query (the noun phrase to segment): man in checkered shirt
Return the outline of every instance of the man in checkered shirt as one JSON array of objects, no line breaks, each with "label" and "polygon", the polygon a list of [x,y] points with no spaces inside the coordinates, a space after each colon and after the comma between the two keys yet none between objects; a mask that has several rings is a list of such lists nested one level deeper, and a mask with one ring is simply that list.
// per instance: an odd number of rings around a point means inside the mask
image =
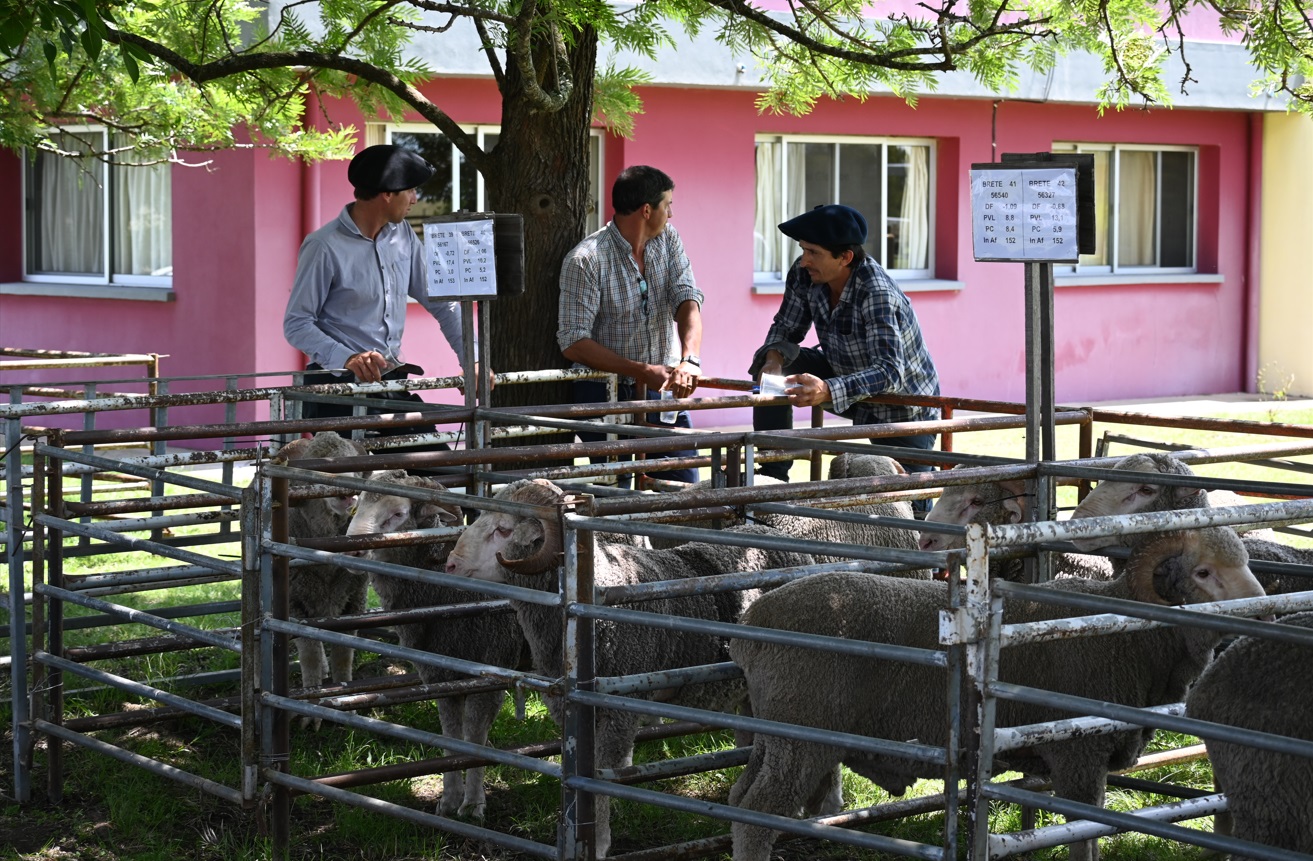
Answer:
[{"label": "man in checkered shirt", "polygon": [[[860,399],[883,393],[938,396],[939,384],[935,367],[925,345],[918,320],[905,294],[878,263],[866,254],[867,222],[860,212],[846,205],[821,205],[779,225],[780,232],[798,241],[803,253],[788,272],[784,297],[762,347],[756,351],[749,373],[759,379],[760,374],[786,375],[786,390],[791,406],[754,407],[754,428],[759,431],[789,429],[793,422],[793,406],[826,405],[827,409],[861,424],[938,420],[938,408],[867,403]],[[934,433],[878,438],[874,443],[927,450],[934,448]],[[762,465],[760,473],[787,481],[790,461]],[[816,328],[818,347],[799,347],[812,325]],[[908,472],[930,471],[930,465],[906,462]]]},{"label": "man in checkered shirt", "polygon": [[[650,400],[668,391],[676,398],[691,397],[700,376],[701,313],[702,292],[697,289],[680,237],[669,221],[672,215],[674,182],[657,168],[639,165],[624,169],[614,182],[612,191],[613,221],[583,240],[568,254],[561,268],[557,341],[563,353],[578,368],[591,368],[619,375],[619,400],[635,400],[637,383],[643,384]],[[602,402],[608,398],[604,381],[584,380],[571,383],[574,403]],[[679,469],[647,473],[656,478],[689,482],[697,481],[696,469]],[[679,411],[673,426],[691,428],[687,411]],[[583,442],[605,439],[604,433],[578,433]],[[697,451],[675,451],[657,457],[693,457]],[[647,421],[656,423],[661,413],[649,413]],[[618,484],[628,487],[628,476],[622,476]]]}]

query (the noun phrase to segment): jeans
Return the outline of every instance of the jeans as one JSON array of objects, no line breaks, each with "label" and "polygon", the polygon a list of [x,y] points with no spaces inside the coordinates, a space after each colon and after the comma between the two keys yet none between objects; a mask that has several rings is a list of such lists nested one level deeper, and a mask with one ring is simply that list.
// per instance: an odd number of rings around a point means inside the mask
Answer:
[{"label": "jeans", "polygon": [[[608,399],[606,382],[597,380],[577,380],[572,382],[572,403],[600,403]],[[697,469],[686,468],[645,472],[652,478],[690,483],[698,481]],[[696,457],[697,450],[683,450],[648,455],[648,459]],[[635,401],[634,386],[629,384],[619,384],[617,395],[619,401]],[[605,441],[607,433],[581,432],[576,435],[583,442]],[[691,421],[687,411],[679,411],[673,427],[691,428]],[[617,486],[628,489],[631,485],[631,475],[617,475]],[[659,424],[659,413],[648,413],[646,419],[650,423]],[[606,462],[607,457],[589,457],[592,463]],[[620,455],[617,460],[627,461],[633,458],[629,455]]]}]

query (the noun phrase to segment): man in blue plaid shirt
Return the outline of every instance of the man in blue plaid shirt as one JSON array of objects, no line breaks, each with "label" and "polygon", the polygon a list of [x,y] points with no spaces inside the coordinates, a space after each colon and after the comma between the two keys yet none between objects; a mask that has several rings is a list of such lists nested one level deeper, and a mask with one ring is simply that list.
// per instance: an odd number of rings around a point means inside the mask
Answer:
[{"label": "man in blue plaid shirt", "polygon": [[[791,406],[754,407],[754,428],[759,431],[789,429],[793,422],[792,406],[828,405],[827,409],[862,425],[939,419],[938,408],[867,403],[860,399],[883,393],[938,396],[939,384],[936,369],[923,340],[918,320],[905,294],[878,263],[866,254],[867,222],[860,212],[848,206],[832,204],[819,206],[779,225],[780,232],[798,241],[803,252],[788,273],[783,301],[761,348],[756,351],[749,374],[787,375],[786,390]],[[934,433],[876,439],[876,443],[928,450],[934,448]],[[790,461],[762,465],[760,473],[787,481]],[[819,344],[816,348],[798,346],[814,324]],[[905,463],[908,472],[930,471],[931,465]]]}]

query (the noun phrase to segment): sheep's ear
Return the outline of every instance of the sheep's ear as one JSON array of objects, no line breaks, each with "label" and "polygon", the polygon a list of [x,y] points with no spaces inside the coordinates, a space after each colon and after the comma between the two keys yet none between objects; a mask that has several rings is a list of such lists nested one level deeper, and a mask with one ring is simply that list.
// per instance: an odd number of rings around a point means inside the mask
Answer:
[{"label": "sheep's ear", "polygon": [[508,542],[508,546],[525,547],[535,550],[544,542],[545,534],[542,522],[536,517],[521,518],[513,530]]},{"label": "sheep's ear", "polygon": [[1178,605],[1185,602],[1187,597],[1186,592],[1190,582],[1189,574],[1184,563],[1184,549],[1178,542],[1169,554],[1157,560],[1154,566],[1152,581],[1154,595],[1147,599],[1152,603],[1168,605]]},{"label": "sheep's ear", "polygon": [[425,527],[447,527],[458,525],[463,522],[460,510],[448,505],[436,503],[422,503],[419,508],[416,517],[417,524],[421,524]]},{"label": "sheep's ear", "polygon": [[279,465],[284,465],[293,460],[303,458],[306,450],[312,442],[312,438],[299,438],[288,442],[271,458],[272,462]]},{"label": "sheep's ear", "polygon": [[1008,514],[1009,522],[1014,523],[1026,522],[1029,500],[1025,480],[1000,481],[999,485],[1004,497],[1001,503]]}]

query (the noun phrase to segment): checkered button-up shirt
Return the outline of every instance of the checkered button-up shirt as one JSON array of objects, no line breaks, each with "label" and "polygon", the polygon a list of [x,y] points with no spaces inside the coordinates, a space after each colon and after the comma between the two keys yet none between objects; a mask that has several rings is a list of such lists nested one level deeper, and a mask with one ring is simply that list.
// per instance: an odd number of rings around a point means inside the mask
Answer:
[{"label": "checkered button-up shirt", "polygon": [[795,262],[787,277],[784,298],[751,371],[757,373],[768,349],[778,350],[788,363],[798,355],[798,345],[814,324],[821,350],[837,375],[827,380],[834,410],[860,424],[938,419],[940,412],[936,408],[862,403],[858,399],[876,394],[889,393],[933,396],[940,393],[936,369],[925,345],[919,323],[907,297],[879,264],[869,257],[855,267],[836,307],[830,308],[828,285],[812,283],[808,272]]},{"label": "checkered button-up shirt", "polygon": [[[567,255],[561,270],[557,343],[563,351],[580,340],[591,339],[624,358],[648,364],[673,365],[680,358],[675,313],[683,302],[692,299],[701,305],[704,296],[695,285],[691,267],[676,229],[670,225],[644,245],[644,275],[640,277],[631,246],[612,222],[605,227],[584,239]],[[646,301],[640,284],[646,284]]]}]

